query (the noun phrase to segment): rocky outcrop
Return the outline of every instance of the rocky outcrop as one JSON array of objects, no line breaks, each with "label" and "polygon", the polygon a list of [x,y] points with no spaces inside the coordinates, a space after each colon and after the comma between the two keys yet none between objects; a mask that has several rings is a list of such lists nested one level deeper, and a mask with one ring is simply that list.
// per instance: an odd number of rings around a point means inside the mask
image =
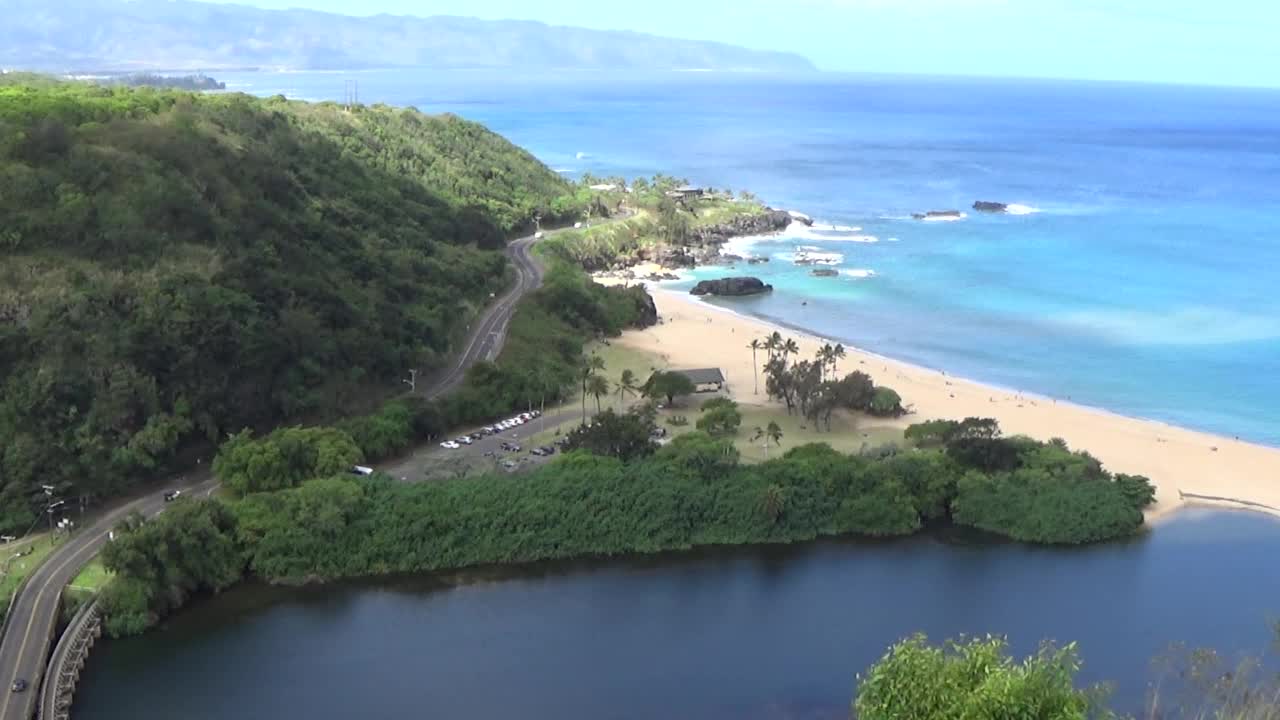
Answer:
[{"label": "rocky outcrop", "polygon": [[834,277],[839,275],[839,271],[831,268],[818,268],[811,271],[811,275],[818,277]]},{"label": "rocky outcrop", "polygon": [[748,258],[747,262],[752,265],[766,263],[770,262],[770,257],[752,257]]},{"label": "rocky outcrop", "polygon": [[1008,205],[1004,203],[985,201],[976,201],[972,206],[975,211],[991,213],[1005,213],[1008,209]]},{"label": "rocky outcrop", "polygon": [[788,227],[793,220],[792,214],[784,211],[769,210],[763,214],[737,217],[728,223],[696,229],[691,232],[691,243],[699,245],[720,245],[735,237],[759,235],[780,232]]},{"label": "rocky outcrop", "polygon": [[773,287],[754,277],[733,277],[721,279],[701,281],[689,292],[693,295],[736,296],[746,296],[766,293],[772,291]]},{"label": "rocky outcrop", "polygon": [[912,217],[917,220],[940,219],[958,219],[963,217],[963,213],[958,210],[932,210],[922,213],[913,213]]},{"label": "rocky outcrop", "polygon": [[646,291],[642,291],[637,300],[638,307],[638,311],[634,325],[640,328],[646,328],[651,327],[657,324],[659,319],[658,312],[653,297]]}]

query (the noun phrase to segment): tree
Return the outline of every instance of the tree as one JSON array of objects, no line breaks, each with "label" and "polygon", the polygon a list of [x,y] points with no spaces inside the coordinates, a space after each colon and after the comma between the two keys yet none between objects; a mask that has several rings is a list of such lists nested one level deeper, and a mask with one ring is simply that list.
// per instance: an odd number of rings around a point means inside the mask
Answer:
[{"label": "tree", "polygon": [[579,377],[581,384],[582,414],[582,423],[586,424],[586,399],[589,394],[588,385],[591,379],[597,372],[605,370],[605,363],[599,355],[593,354],[587,358],[584,358],[579,368]]},{"label": "tree", "polygon": [[696,388],[690,379],[681,373],[658,371],[652,374],[644,386],[643,391],[644,396],[650,398],[666,398],[668,405],[674,405],[675,398],[693,394]]},{"label": "tree", "polygon": [[784,357],[795,356],[799,356],[799,347],[794,339],[787,339],[783,344],[781,348]]},{"label": "tree", "polygon": [[652,438],[656,427],[651,416],[640,410],[619,414],[608,408],[594,418],[591,426],[580,426],[568,435],[566,450],[583,450],[596,455],[618,458],[624,461],[630,461],[652,454],[657,447]]},{"label": "tree", "polygon": [[780,352],[784,344],[784,342],[780,332],[774,330],[768,337],[765,342],[766,349],[769,351],[769,356],[772,361]]},{"label": "tree", "polygon": [[902,406],[900,394],[890,388],[881,386],[876,388],[868,409],[869,413],[878,417],[898,417],[905,412]]},{"label": "tree", "polygon": [[754,382],[754,389],[753,394],[758,394],[758,383],[759,365],[757,359],[757,351],[767,348],[767,344],[757,338],[752,340],[748,347],[752,352],[752,362]]},{"label": "tree", "polygon": [[609,383],[603,376],[597,375],[593,375],[588,379],[587,388],[587,392],[595,398],[597,405],[597,413],[600,413],[602,409],[601,404],[601,398],[608,395],[610,391]]},{"label": "tree", "polygon": [[742,418],[737,403],[728,398],[719,397],[708,400],[703,404],[701,409],[702,415],[695,424],[698,429],[706,432],[713,437],[723,437],[735,435],[742,422]]},{"label": "tree", "polygon": [[1077,689],[1074,682],[1081,665],[1074,643],[1060,649],[1046,643],[1036,654],[1017,663],[1008,653],[1006,640],[989,636],[932,647],[921,634],[894,645],[885,656],[860,677],[852,713],[860,720],[948,720],[954,718],[988,718],[992,720],[1077,720],[1109,716],[1102,704],[1104,693],[1098,688]]},{"label": "tree", "polygon": [[624,369],[619,380],[616,384],[616,389],[619,396],[620,405],[626,400],[627,395],[636,396],[640,389],[636,380],[635,373],[629,369]]},{"label": "tree", "polygon": [[837,343],[832,350],[831,357],[831,367],[833,378],[837,373],[837,368],[839,361],[844,359],[847,355],[846,348],[841,344]]},{"label": "tree", "polygon": [[783,432],[779,425],[774,421],[770,421],[765,428],[757,427],[752,438],[752,443],[764,439],[765,456],[768,460],[770,443],[771,442],[775,445],[780,445],[783,436]]},{"label": "tree", "polygon": [[722,477],[738,465],[738,453],[730,440],[713,438],[704,432],[692,432],[677,437],[668,444],[659,450],[656,457],[666,462],[671,469],[687,471],[696,477],[705,480]]}]

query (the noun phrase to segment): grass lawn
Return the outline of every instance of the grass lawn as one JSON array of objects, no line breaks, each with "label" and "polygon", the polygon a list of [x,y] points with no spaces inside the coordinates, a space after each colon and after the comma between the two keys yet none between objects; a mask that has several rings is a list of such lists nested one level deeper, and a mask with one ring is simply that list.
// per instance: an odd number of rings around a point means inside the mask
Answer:
[{"label": "grass lawn", "polygon": [[87,564],[70,584],[69,587],[76,590],[90,592],[97,592],[114,576],[102,564],[100,558],[96,557]]},{"label": "grass lawn", "polygon": [[[0,614],[7,612],[11,598],[21,582],[39,566],[55,547],[47,534],[40,534],[27,541],[0,546],[0,583]],[[31,554],[16,558],[12,557],[16,552],[25,550],[33,547]]]},{"label": "grass lawn", "polygon": [[748,202],[737,202],[725,200],[701,200],[694,207],[697,217],[694,221],[695,227],[708,226],[722,224],[732,221],[735,217],[762,215],[765,211],[765,207],[758,203]]}]

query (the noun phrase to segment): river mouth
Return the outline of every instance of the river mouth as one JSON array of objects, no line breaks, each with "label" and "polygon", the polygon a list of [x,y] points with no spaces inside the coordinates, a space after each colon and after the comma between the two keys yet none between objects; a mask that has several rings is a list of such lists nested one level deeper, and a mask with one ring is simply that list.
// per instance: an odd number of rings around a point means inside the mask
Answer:
[{"label": "river mouth", "polygon": [[997,542],[944,528],[901,540],[836,539],[785,546],[718,548],[652,556],[565,562],[299,587],[248,584],[196,603],[147,636],[101,643],[90,659],[75,703],[77,720],[238,719],[309,720],[410,717],[525,718],[846,718],[856,676],[901,637],[921,631],[937,639],[965,634],[1004,633],[1017,653],[1031,653],[1042,639],[1078,642],[1085,662],[1083,682],[1114,682],[1116,708],[1136,713],[1155,677],[1151,663],[1177,641],[1232,653],[1265,651],[1268,620],[1280,607],[1280,574],[1261,572],[1280,549],[1280,523],[1252,514],[1192,510],[1133,541],[1086,548],[1044,548]]}]

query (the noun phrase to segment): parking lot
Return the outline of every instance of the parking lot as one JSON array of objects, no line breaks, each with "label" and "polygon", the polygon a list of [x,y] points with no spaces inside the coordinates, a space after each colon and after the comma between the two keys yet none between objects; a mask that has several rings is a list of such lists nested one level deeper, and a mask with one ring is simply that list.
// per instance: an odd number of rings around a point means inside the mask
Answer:
[{"label": "parking lot", "polygon": [[[560,452],[547,456],[540,456],[529,452],[534,449],[526,443],[531,437],[573,421],[580,417],[576,412],[562,411],[543,416],[535,416],[521,424],[503,427],[469,428],[465,435],[470,444],[462,442],[462,433],[419,449],[407,458],[378,469],[404,482],[461,477],[492,472],[515,472],[537,466]],[[504,445],[519,446],[519,450],[504,449]]]}]

